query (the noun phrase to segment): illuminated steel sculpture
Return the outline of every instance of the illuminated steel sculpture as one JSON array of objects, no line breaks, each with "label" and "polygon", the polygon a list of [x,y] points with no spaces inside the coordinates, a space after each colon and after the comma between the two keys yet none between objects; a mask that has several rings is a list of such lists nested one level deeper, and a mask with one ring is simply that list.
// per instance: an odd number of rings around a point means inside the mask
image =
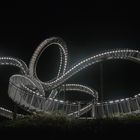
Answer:
[{"label": "illuminated steel sculpture", "polygon": [[[86,86],[78,84],[64,84],[68,79],[80,71],[87,67],[99,62],[108,60],[113,59],[124,59],[136,62],[140,62],[140,52],[137,50],[123,49],[119,49],[98,54],[87,58],[78,63],[71,67],[72,68],[67,69],[68,51],[65,42],[61,38],[57,37],[53,37],[47,39],[40,44],[35,51],[30,61],[29,68],[27,66],[22,60],[16,58],[6,57],[0,57],[0,65],[9,65],[17,67],[20,69],[20,74],[13,75],[10,77],[9,84],[8,94],[11,99],[21,107],[27,111],[31,113],[36,112],[51,112],[60,110],[68,116],[75,117],[79,117],[91,110],[91,117],[96,118],[101,118],[119,116],[122,114],[129,114],[140,111],[140,94],[134,96],[129,98],[112,101],[100,103],[98,101],[98,92]],[[51,80],[46,82],[42,82],[38,77],[36,71],[37,63],[43,51],[53,44],[58,45],[60,52],[60,63],[58,73],[56,77]],[[91,97],[91,101],[81,106],[81,102],[72,102],[57,98],[59,93],[64,91],[79,91],[85,94],[89,94]],[[5,116],[12,119],[13,112],[5,109],[1,107],[0,110],[0,115]],[[24,116],[20,114],[16,114],[19,116]]]}]

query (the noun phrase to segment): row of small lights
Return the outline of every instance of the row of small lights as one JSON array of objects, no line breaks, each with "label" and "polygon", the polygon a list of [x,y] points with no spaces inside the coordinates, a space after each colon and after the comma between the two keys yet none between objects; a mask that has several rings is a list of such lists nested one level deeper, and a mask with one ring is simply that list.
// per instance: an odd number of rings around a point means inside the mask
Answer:
[{"label": "row of small lights", "polygon": [[[124,100],[128,101],[130,98],[123,98],[125,99],[114,100],[114,101],[102,102],[106,104],[109,103],[111,104],[121,102],[126,101]],[[136,99],[139,95],[140,97],[140,94],[138,94],[134,96]],[[101,105],[103,103],[98,103],[96,104]],[[131,98],[133,99],[135,98]]]},{"label": "row of small lights", "polygon": [[55,79],[57,80],[52,82],[49,84],[54,84],[52,83],[56,82],[61,79],[67,74],[77,67],[77,66],[81,65],[81,64],[86,62],[94,58],[97,58],[104,55],[114,53],[127,52],[133,52],[137,53],[140,51],[136,50],[117,50],[115,51],[111,51],[99,54],[100,55],[96,55],[92,57],[86,59],[82,61],[76,65],[68,71],[63,75],[57,79]]},{"label": "row of small lights", "polygon": [[11,63],[9,62],[2,63],[0,64],[7,65],[11,65],[19,67],[24,71],[25,74],[26,72],[24,68],[23,69],[22,63],[18,60],[14,58],[10,57],[0,57],[0,60],[11,60],[17,62],[18,64]]},{"label": "row of small lights", "polygon": [[[134,50],[116,50],[118,51],[113,51],[102,53],[98,55],[96,55],[87,59],[84,60],[79,63],[72,68],[63,75],[54,81],[48,84],[54,84],[52,83],[56,82],[61,79],[67,74],[77,67],[78,66],[82,65],[81,64],[86,62],[94,58],[97,58],[104,55],[113,53],[124,52],[134,52],[138,53],[140,51]],[[63,46],[59,44],[57,45],[60,45],[63,51],[65,56],[64,71],[66,70],[67,60],[67,52],[65,52],[65,48],[63,48]],[[21,66],[23,65],[16,59],[11,58],[7,57],[1,57],[0,59],[5,59],[17,61],[20,65]],[[125,98],[127,99],[122,99],[113,101],[109,101],[109,103],[117,102],[127,100],[130,98]],[[29,91],[33,93],[35,93],[40,96],[41,95],[42,97],[42,95],[33,91],[25,86],[25,88]],[[65,101],[61,100],[60,100],[49,98],[49,99],[61,102],[62,103]],[[92,92],[94,92],[89,88],[85,86],[81,85],[80,85],[81,87],[86,88]],[[79,86],[79,84],[72,84],[75,86]],[[3,63],[8,65],[10,63]],[[37,49],[39,50],[39,46]],[[36,58],[37,57],[33,58],[36,59]],[[16,66],[18,66],[17,64]],[[140,95],[139,93],[138,95]]]},{"label": "row of small lights", "polygon": [[[36,92],[32,90],[26,86],[25,86],[23,82],[22,83],[23,88],[24,88],[29,92],[37,95],[38,96],[43,97],[43,95],[38,93],[39,92]],[[20,77],[18,78],[22,77],[21,78],[24,76],[20,75],[16,75],[16,77]],[[15,75],[13,76],[14,78],[15,76]],[[27,77],[26,76],[26,78],[27,78]],[[30,80],[30,79],[29,78],[29,80]]]},{"label": "row of small lights", "polygon": [[[94,56],[94,59],[95,57],[101,56],[105,54],[108,54],[108,52]],[[89,58],[79,63],[79,66],[80,64],[85,62],[93,58]],[[27,90],[31,92],[36,93],[28,88],[26,87]],[[79,86],[78,84],[73,84],[74,86]],[[109,52],[109,55],[110,53],[114,53],[115,51]],[[121,51],[118,51],[118,52],[124,52],[124,50]],[[128,52],[134,52],[134,51],[130,51],[128,50]],[[65,101],[60,100],[61,103]],[[113,101],[110,101],[109,103],[113,103]],[[85,88],[85,86],[83,86]],[[55,99],[56,101],[57,99]],[[117,51],[116,51],[117,52]],[[75,66],[76,67],[76,66]],[[74,67],[73,67],[74,68]],[[82,86],[81,87],[82,87]],[[88,89],[89,89],[89,88]],[[91,89],[90,89],[91,90]],[[38,95],[38,94],[37,94]],[[121,100],[122,101],[122,100]]]},{"label": "row of small lights", "polygon": [[1,110],[11,113],[12,111],[9,110],[2,107],[0,107],[0,111]]},{"label": "row of small lights", "polygon": [[[86,86],[78,84],[66,84],[66,86],[71,86],[80,87],[86,89],[87,89],[88,93],[91,95],[95,96],[95,91],[94,91],[90,88]],[[82,91],[86,91],[81,89],[80,89]]]},{"label": "row of small lights", "polygon": [[[46,44],[47,44],[49,39],[47,39],[41,43],[37,48],[34,54],[33,55],[32,59],[30,63],[31,65],[34,64],[33,61],[36,61],[37,55],[43,48],[43,47],[47,47]],[[64,71],[63,75],[65,73],[67,64],[67,56],[68,58],[67,48],[61,45],[61,43],[56,42],[57,45],[58,44],[60,46],[64,53],[65,59],[64,68],[63,72]],[[53,43],[51,44],[55,44],[55,42]],[[33,66],[32,67],[33,69]],[[36,73],[35,72],[35,74],[36,74]]]},{"label": "row of small lights", "polygon": [[[51,84],[58,81],[58,80],[62,79],[65,75],[71,71],[76,67],[84,62],[85,62],[91,59],[105,54],[109,54],[113,52],[113,53],[116,52],[139,52],[136,50],[118,50],[116,51],[115,51],[103,53],[99,55],[94,56],[82,61],[68,71],[63,75],[57,79],[56,80],[56,81],[51,82]],[[89,65],[90,65],[90,64],[89,63]],[[82,68],[81,67],[81,69],[82,69]]]}]

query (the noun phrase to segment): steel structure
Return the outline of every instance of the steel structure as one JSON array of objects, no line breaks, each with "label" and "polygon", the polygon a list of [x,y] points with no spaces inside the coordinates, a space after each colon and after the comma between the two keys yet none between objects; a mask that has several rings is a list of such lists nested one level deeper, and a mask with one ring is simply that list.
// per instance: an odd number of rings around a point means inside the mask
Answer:
[{"label": "steel structure", "polygon": [[[88,87],[84,85],[76,84],[67,84],[65,83],[68,79],[87,67],[100,62],[112,59],[122,59],[129,60],[135,62],[140,62],[140,53],[138,50],[124,49],[118,49],[101,53],[87,58],[81,61],[68,69],[67,67],[68,57],[68,53],[67,49],[66,44],[61,38],[57,37],[53,37],[47,39],[40,44],[35,51],[31,59],[29,65],[29,69],[27,66],[22,60],[16,58],[6,57],[0,57],[0,65],[9,65],[14,66],[19,68],[20,72],[21,73],[10,76],[8,94],[11,99],[21,107],[27,111],[31,113],[36,112],[50,112],[62,110],[65,115],[73,117],[79,117],[91,110],[91,116],[94,118],[101,118],[119,116],[122,114],[127,114],[136,113],[140,111],[140,93],[132,97],[113,101],[98,103],[98,92],[95,90]],[[54,46],[51,44],[55,44],[59,47],[60,53],[60,63],[58,73],[56,77],[49,81],[44,82],[39,79],[36,72],[37,63],[43,51],[49,47]],[[89,94],[91,97],[91,101],[85,103],[79,102],[73,102],[65,100],[58,98],[58,95],[64,91],[79,91],[85,94]],[[13,112],[5,109],[1,107],[0,110],[0,114],[11,119],[13,118],[12,116]],[[17,116],[24,116],[21,114],[17,114]]]}]

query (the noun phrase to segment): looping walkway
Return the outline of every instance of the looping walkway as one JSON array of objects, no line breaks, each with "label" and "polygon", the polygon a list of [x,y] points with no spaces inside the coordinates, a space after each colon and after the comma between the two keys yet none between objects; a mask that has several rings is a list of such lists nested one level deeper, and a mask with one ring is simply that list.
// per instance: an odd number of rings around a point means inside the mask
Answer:
[{"label": "looping walkway", "polygon": [[[91,110],[91,117],[96,118],[114,117],[119,116],[123,114],[130,114],[134,112],[140,112],[140,94],[138,94],[133,97],[112,101],[101,103],[98,102],[98,92],[95,90],[84,85],[76,84],[65,84],[66,81],[73,76],[84,69],[99,62],[114,59],[123,59],[135,62],[140,62],[140,53],[138,50],[124,49],[118,49],[111,51],[104,52],[87,58],[77,63],[73,66],[68,69],[67,67],[68,63],[68,53],[66,44],[63,39],[57,37],[53,37],[47,39],[40,44],[35,51],[31,58],[28,69],[27,65],[21,60],[16,58],[6,57],[0,57],[0,65],[8,65],[18,67],[21,73],[10,76],[8,93],[9,97],[21,107],[27,111],[32,113],[35,112],[46,112],[61,111],[68,116],[79,117],[84,114]],[[36,71],[38,61],[43,51],[49,47],[54,46],[51,44],[55,44],[59,47],[60,53],[60,61],[58,73],[53,79],[49,81],[43,82],[38,78]],[[58,95],[63,91],[67,92],[68,91],[78,91],[84,94],[88,94],[91,98],[91,102],[73,102],[66,100],[58,98]],[[0,107],[0,115],[7,117],[11,119],[12,114],[13,112]],[[17,115],[22,116],[21,113]]]}]

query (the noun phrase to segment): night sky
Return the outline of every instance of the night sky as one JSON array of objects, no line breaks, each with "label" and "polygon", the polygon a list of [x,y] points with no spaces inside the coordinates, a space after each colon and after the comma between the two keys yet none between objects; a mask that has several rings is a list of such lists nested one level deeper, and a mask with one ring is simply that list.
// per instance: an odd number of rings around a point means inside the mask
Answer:
[{"label": "night sky", "polygon": [[[52,2],[36,4],[14,3],[14,8],[9,3],[9,6],[5,5],[0,7],[0,56],[11,56],[19,58],[23,60],[28,64],[31,57],[35,49],[39,44],[40,42],[49,37],[56,36],[62,37],[66,41],[69,53],[69,61],[70,65],[94,54],[110,49],[121,48],[140,49],[140,20],[137,9],[130,3],[103,3],[99,2],[90,4],[82,3],[71,3],[51,1]],[[140,92],[139,80],[140,78],[140,65],[132,62],[116,60],[112,60],[103,63],[103,86],[104,98],[105,100],[122,98],[132,96],[136,93]],[[39,78],[44,81],[50,80],[52,78],[56,75],[58,67],[59,57],[58,48],[53,48],[53,47],[46,50],[41,57],[38,64],[37,70]],[[67,83],[77,83],[84,84],[100,92],[100,70],[99,63],[82,71],[67,81]],[[9,77],[14,73],[18,73],[18,69],[5,66],[0,66],[0,82],[1,86],[0,91],[0,105],[12,104],[9,99],[7,103],[7,90]]]}]

